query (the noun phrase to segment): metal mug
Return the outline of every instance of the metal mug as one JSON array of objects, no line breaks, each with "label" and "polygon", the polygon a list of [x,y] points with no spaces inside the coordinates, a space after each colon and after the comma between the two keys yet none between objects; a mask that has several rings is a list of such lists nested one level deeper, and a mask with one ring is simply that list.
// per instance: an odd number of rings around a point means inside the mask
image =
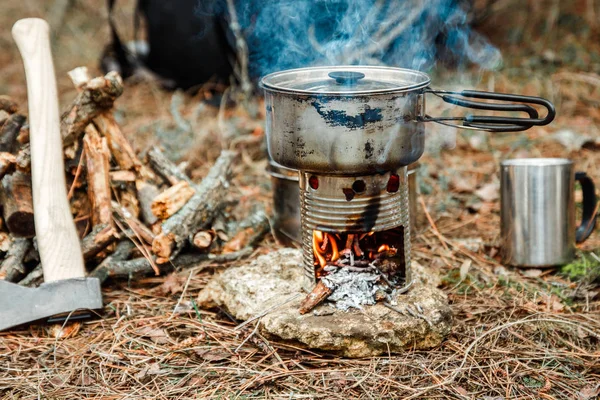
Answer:
[{"label": "metal mug", "polygon": [[[579,243],[588,238],[595,226],[596,197],[594,183],[584,171],[575,173],[573,161],[567,159],[555,158],[531,158],[529,159],[512,159],[501,162],[500,174],[501,188],[501,218],[502,260],[504,264],[526,267],[536,267],[560,265],[568,263],[575,257],[575,243]],[[583,211],[581,224],[576,227],[575,216],[574,184],[576,180],[580,183],[583,194]]]}]

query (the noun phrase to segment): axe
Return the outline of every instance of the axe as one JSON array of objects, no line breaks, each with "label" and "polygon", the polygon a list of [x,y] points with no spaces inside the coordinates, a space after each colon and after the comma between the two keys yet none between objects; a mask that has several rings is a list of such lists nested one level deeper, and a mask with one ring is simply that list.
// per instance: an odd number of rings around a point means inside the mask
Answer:
[{"label": "axe", "polygon": [[12,28],[12,34],[23,59],[27,83],[29,111],[32,188],[35,228],[38,248],[45,282],[38,288],[27,288],[0,279],[0,330],[39,320],[54,322],[67,318],[72,319],[90,316],[87,310],[103,308],[100,284],[98,278],[86,278],[82,252],[68,202],[64,174],[63,149],[60,130],[56,83],[50,47],[48,25],[43,19],[31,18],[17,21]]}]

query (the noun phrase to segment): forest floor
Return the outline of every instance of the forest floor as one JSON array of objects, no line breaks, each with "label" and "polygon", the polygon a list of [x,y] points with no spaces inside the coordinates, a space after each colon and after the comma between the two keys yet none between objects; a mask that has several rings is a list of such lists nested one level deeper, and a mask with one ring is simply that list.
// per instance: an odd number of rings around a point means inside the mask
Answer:
[{"label": "forest floor", "polygon": [[[434,224],[422,218],[413,246],[413,259],[438,271],[455,317],[451,334],[438,348],[362,359],[348,359],[253,334],[253,325],[234,331],[239,323],[222,310],[197,309],[194,300],[215,272],[249,259],[226,264],[206,263],[168,275],[112,282],[104,288],[105,313],[102,319],[88,322],[68,337],[59,339],[40,326],[0,334],[0,395],[4,398],[243,398],[247,399],[362,398],[593,399],[600,395],[600,230],[578,247],[577,259],[567,266],[545,269],[520,269],[501,265],[499,258],[499,212],[498,185],[499,160],[512,157],[567,157],[600,184],[600,3],[577,1],[574,10],[554,10],[556,2],[546,1],[515,12],[516,1],[503,1],[481,28],[502,51],[505,66],[494,72],[439,70],[434,75],[435,87],[447,88],[470,82],[479,89],[544,96],[557,106],[557,118],[551,125],[513,134],[472,133],[431,126],[427,153],[422,159],[418,177],[421,195]],[[236,166],[230,199],[237,206],[232,212],[241,216],[259,201],[270,209],[270,177],[265,173],[264,117],[260,98],[229,107],[211,106],[206,91],[193,95],[164,91],[151,82],[129,83],[116,106],[119,123],[141,153],[155,143],[163,146],[174,160],[184,161],[186,173],[200,181],[223,147],[239,150],[242,161]],[[97,73],[98,57],[108,35],[104,11],[97,9],[98,2],[79,1],[50,22],[60,28],[52,45],[62,103],[76,96],[65,72],[83,64]],[[47,15],[53,2],[25,0],[0,6],[0,94],[10,95],[26,108],[26,88],[20,58],[10,35],[11,24],[20,17]],[[269,234],[251,254],[250,259],[282,247]],[[182,312],[173,313],[177,303],[188,305]],[[588,2],[597,14],[589,19]]]}]

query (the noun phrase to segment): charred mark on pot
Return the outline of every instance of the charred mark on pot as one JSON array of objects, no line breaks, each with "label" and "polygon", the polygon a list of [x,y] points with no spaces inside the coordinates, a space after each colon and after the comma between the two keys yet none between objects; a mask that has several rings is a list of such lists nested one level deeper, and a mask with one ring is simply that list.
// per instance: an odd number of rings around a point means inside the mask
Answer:
[{"label": "charred mark on pot", "polygon": [[317,101],[313,101],[311,104],[328,125],[333,126],[343,126],[351,130],[364,128],[367,124],[381,121],[383,117],[381,110],[382,109],[365,106],[365,111],[354,116],[348,116],[344,110],[325,110],[322,104]]},{"label": "charred mark on pot", "polygon": [[266,111],[268,112],[272,112],[272,107],[271,105],[267,105],[266,107]]},{"label": "charred mark on pot", "polygon": [[299,158],[303,158],[314,153],[314,150],[308,151],[306,151],[306,144],[302,137],[298,135],[295,142],[292,139],[291,143],[292,147],[294,150],[295,156]]},{"label": "charred mark on pot", "polygon": [[374,149],[372,140],[368,140],[365,144],[364,148],[365,152],[365,159],[369,159],[373,157]]}]

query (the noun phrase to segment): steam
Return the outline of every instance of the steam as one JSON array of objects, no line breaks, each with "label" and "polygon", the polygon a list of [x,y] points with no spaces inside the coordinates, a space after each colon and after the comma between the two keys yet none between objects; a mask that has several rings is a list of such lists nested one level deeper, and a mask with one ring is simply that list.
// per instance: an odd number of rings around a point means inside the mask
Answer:
[{"label": "steam", "polygon": [[244,31],[250,52],[250,71],[252,76],[259,76],[278,70],[315,65],[357,64],[370,65],[382,64],[427,71],[435,67],[437,60],[449,60],[459,68],[474,64],[483,69],[495,69],[502,63],[501,53],[482,36],[471,29],[467,19],[468,15],[462,0],[431,0],[426,2],[419,0],[237,0],[238,16]]}]

